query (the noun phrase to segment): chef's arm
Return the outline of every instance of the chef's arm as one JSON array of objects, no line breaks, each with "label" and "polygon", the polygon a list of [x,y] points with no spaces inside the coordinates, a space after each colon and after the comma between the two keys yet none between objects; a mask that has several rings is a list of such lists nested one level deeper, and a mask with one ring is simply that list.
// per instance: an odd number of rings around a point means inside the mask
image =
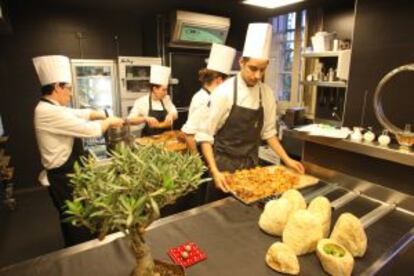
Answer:
[{"label": "chef's arm", "polygon": [[161,122],[154,127],[156,128],[171,128],[172,126],[172,121],[170,120],[163,120],[165,121]]},{"label": "chef's arm", "polygon": [[215,161],[215,159],[212,146],[209,142],[202,142],[201,145],[202,152],[209,168],[214,180],[216,186],[225,192],[227,192],[228,191],[227,186],[227,182],[225,177],[219,170]]},{"label": "chef's arm", "polygon": [[197,153],[197,148],[195,139],[195,135],[193,134],[185,134],[186,143],[189,150],[193,153]]},{"label": "chef's arm", "polygon": [[95,110],[91,110],[89,117],[90,120],[101,120],[106,118],[107,117],[105,113],[103,111]]},{"label": "chef's arm", "polygon": [[290,158],[280,143],[278,139],[274,136],[266,140],[268,144],[271,148],[280,158],[283,162],[284,162]]},{"label": "chef's arm", "polygon": [[100,121],[101,126],[101,130],[103,134],[109,127],[115,127],[122,126],[124,122],[124,120],[120,118],[116,117],[109,117],[105,119]]},{"label": "chef's arm", "polygon": [[129,116],[128,119],[127,118],[129,124],[134,125],[138,125],[144,123],[146,123],[147,118],[144,116]]},{"label": "chef's arm", "polygon": [[164,121],[160,122],[159,124],[154,127],[158,128],[171,128],[173,121],[177,119],[177,116],[173,113],[168,113]]},{"label": "chef's arm", "polygon": [[217,167],[217,165],[215,161],[212,145],[208,142],[201,142],[201,147],[203,155],[207,163],[208,167],[212,173],[215,172],[219,171]]},{"label": "chef's arm", "polygon": [[266,140],[268,144],[272,149],[280,158],[285,164],[287,166],[299,172],[300,173],[304,173],[305,171],[303,165],[299,162],[290,158],[280,143],[278,139],[274,136]]}]

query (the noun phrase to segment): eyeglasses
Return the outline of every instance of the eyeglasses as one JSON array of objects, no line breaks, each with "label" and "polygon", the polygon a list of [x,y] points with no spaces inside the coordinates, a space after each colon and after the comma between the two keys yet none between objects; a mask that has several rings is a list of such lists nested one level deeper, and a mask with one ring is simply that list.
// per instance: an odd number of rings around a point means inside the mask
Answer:
[{"label": "eyeglasses", "polygon": [[64,85],[64,89],[65,87],[68,91],[72,92],[73,87],[70,85]]}]

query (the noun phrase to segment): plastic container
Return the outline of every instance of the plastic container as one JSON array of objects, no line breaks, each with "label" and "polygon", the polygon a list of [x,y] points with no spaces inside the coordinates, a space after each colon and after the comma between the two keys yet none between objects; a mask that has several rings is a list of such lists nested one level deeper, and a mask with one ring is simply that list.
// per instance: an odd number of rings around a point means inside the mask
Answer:
[{"label": "plastic container", "polygon": [[319,52],[330,51],[332,50],[333,38],[334,40],[336,33],[319,32],[312,36],[311,39],[313,50],[315,52]]}]

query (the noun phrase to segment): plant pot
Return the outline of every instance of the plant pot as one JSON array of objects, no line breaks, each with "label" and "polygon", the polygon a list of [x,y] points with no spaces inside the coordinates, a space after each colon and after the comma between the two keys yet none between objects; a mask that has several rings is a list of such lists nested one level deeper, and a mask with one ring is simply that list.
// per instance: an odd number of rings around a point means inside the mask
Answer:
[{"label": "plant pot", "polygon": [[159,276],[185,276],[186,274],[183,266],[178,265],[161,261],[159,260],[154,260],[155,266],[155,271],[154,275]]},{"label": "plant pot", "polygon": [[[154,276],[186,276],[185,272],[184,267],[170,263],[158,260],[154,260],[155,267],[154,270]],[[132,276],[137,275],[135,271],[133,271],[131,275]]]}]

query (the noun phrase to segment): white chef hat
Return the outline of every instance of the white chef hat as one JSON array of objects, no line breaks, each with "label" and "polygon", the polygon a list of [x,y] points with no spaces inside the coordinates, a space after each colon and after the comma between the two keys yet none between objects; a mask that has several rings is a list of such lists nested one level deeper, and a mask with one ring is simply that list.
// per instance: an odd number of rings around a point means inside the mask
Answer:
[{"label": "white chef hat", "polygon": [[50,55],[48,56],[42,56],[33,58],[34,66],[39,78],[40,82],[42,86],[50,84],[59,82],[72,83],[70,61],[68,57],[59,55]]},{"label": "white chef hat", "polygon": [[249,23],[243,51],[243,57],[247,57],[261,59],[265,60],[269,59],[271,45],[272,35],[272,28],[270,24],[266,23]]},{"label": "white chef hat", "polygon": [[236,53],[235,49],[224,45],[213,43],[211,49],[208,61],[207,68],[207,69],[216,71],[227,75],[230,73]]},{"label": "white chef hat", "polygon": [[168,86],[171,72],[171,68],[169,67],[158,65],[151,65],[150,76],[150,83],[152,84]]}]

